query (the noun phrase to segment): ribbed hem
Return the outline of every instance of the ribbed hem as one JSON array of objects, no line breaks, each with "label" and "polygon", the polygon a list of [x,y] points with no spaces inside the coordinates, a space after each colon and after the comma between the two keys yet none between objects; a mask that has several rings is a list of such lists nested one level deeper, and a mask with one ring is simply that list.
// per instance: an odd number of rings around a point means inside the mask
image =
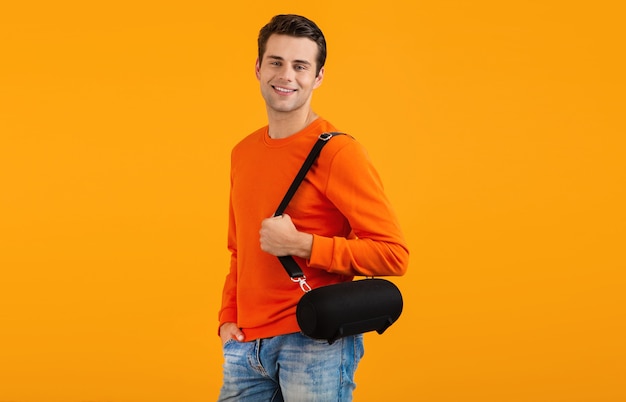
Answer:
[{"label": "ribbed hem", "polygon": [[284,318],[278,322],[274,322],[269,325],[251,328],[241,328],[245,336],[245,341],[252,341],[257,339],[268,338],[280,335],[283,335],[300,332],[295,315]]}]

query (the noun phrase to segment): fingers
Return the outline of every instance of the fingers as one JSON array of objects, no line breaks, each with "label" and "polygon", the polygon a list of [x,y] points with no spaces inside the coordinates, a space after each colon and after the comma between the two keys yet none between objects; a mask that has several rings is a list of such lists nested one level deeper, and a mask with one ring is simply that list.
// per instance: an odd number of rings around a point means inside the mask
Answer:
[{"label": "fingers", "polygon": [[232,339],[236,340],[240,342],[244,341],[245,337],[242,331],[237,326],[235,323],[224,323],[220,329],[220,337],[222,340],[222,344],[226,343],[228,340]]},{"label": "fingers", "polygon": [[275,255],[285,255],[285,248],[289,243],[290,238],[296,230],[288,214],[279,216],[267,218],[262,221],[259,233],[260,237],[260,246],[263,251]]},{"label": "fingers", "polygon": [[244,340],[244,336],[243,332],[239,329],[237,327],[237,330],[233,333],[232,338],[233,338],[240,342]]}]

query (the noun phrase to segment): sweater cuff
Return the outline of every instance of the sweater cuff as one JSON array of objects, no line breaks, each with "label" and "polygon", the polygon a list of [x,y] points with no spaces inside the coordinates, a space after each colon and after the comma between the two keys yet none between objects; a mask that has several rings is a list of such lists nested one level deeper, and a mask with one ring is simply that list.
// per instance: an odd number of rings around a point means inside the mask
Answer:
[{"label": "sweater cuff", "polygon": [[313,243],[311,252],[311,256],[308,263],[310,267],[329,271],[332,265],[333,255],[334,239],[332,238],[313,234]]},{"label": "sweater cuff", "polygon": [[223,324],[228,322],[232,322],[236,323],[237,321],[237,312],[235,308],[226,308],[221,311],[219,316],[218,335],[219,336],[220,329]]}]

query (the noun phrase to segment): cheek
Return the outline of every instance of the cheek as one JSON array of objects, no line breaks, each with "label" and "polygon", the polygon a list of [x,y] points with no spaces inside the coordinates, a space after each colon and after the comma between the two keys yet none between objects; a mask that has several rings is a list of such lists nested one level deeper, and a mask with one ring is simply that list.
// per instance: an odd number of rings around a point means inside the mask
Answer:
[{"label": "cheek", "polygon": [[308,76],[310,77],[306,77],[306,79],[302,80],[301,83],[303,87],[308,88],[314,89],[315,88],[319,85],[317,78],[316,78],[312,76]]}]

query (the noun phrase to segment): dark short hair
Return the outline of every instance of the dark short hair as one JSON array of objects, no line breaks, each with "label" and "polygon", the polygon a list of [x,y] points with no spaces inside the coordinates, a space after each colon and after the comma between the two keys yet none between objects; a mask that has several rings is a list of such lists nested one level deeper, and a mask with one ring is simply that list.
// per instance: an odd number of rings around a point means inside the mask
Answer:
[{"label": "dark short hair", "polygon": [[266,45],[269,38],[272,34],[279,34],[302,38],[309,38],[317,44],[318,48],[318,53],[316,63],[316,75],[318,75],[325,62],[327,53],[325,37],[319,27],[312,21],[302,16],[291,14],[283,14],[274,16],[260,31],[258,38],[258,52],[259,62],[261,62],[266,49]]}]

